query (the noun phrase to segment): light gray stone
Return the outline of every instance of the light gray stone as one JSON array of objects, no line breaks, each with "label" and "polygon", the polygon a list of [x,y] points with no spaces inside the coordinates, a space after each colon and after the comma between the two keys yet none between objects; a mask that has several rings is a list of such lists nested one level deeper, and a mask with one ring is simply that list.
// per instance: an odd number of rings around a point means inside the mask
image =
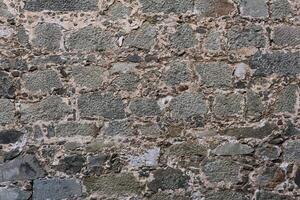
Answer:
[{"label": "light gray stone", "polygon": [[57,125],[55,128],[55,132],[56,136],[61,137],[70,137],[79,135],[80,136],[90,136],[95,137],[98,133],[99,130],[95,124],[85,123],[69,122],[65,122],[67,123],[62,123]]},{"label": "light gray stone", "polygon": [[0,124],[4,125],[6,124],[10,124],[14,122],[15,110],[14,103],[7,99],[0,99]]},{"label": "light gray stone", "polygon": [[286,141],[283,145],[283,156],[285,161],[290,162],[300,162],[300,140],[298,139],[296,140],[290,140]]},{"label": "light gray stone", "polygon": [[273,0],[270,6],[271,17],[277,19],[283,18],[291,16],[292,12],[291,6],[288,0]]},{"label": "light gray stone", "polygon": [[154,167],[158,165],[158,160],[160,153],[160,148],[155,148],[151,149],[148,149],[144,154],[136,156],[130,156],[129,159],[129,164],[134,167],[137,168],[145,166],[150,167]]},{"label": "light gray stone", "polygon": [[15,95],[15,91],[16,89],[13,80],[7,73],[0,71],[0,97],[9,98],[13,98]]},{"label": "light gray stone", "polygon": [[283,46],[295,46],[300,45],[300,27],[298,26],[281,25],[274,28],[274,34],[273,32],[274,38],[273,36],[273,41],[276,45]]},{"label": "light gray stone", "polygon": [[129,72],[130,73],[120,73],[113,82],[114,86],[115,87],[121,90],[129,91],[133,91],[136,90],[140,79],[139,80],[139,76],[137,74]]},{"label": "light gray stone", "polygon": [[181,24],[177,26],[176,31],[175,33],[171,34],[169,39],[172,47],[177,49],[178,50],[189,48],[193,47],[193,46],[197,45],[197,41],[198,42],[196,38],[193,30],[190,25],[186,24]]},{"label": "light gray stone", "polygon": [[113,20],[123,19],[130,15],[132,9],[119,2],[115,2],[111,7],[109,7],[108,13],[111,17],[112,21]]},{"label": "light gray stone", "polygon": [[279,95],[275,103],[275,112],[282,112],[295,113],[296,111],[295,104],[296,106],[297,100],[297,93],[299,93],[299,89],[297,85],[288,85],[287,87],[280,91]]},{"label": "light gray stone", "polygon": [[86,67],[82,66],[77,66],[72,68],[72,75],[76,84],[81,87],[85,87],[91,89],[96,89],[100,87],[103,81],[103,75],[104,71],[101,67],[97,66]]},{"label": "light gray stone", "polygon": [[204,42],[203,47],[209,51],[210,52],[218,52],[220,51],[222,47],[221,40],[221,33],[216,30],[211,30],[208,34]]},{"label": "light gray stone", "polygon": [[227,117],[239,114],[242,110],[242,103],[244,99],[242,95],[238,94],[231,94],[227,95],[219,94],[216,97],[215,104],[213,108],[213,110],[214,114],[218,117]]},{"label": "light gray stone", "polygon": [[31,192],[22,190],[18,188],[0,188],[0,199],[3,200],[28,200],[31,196]]},{"label": "light gray stone", "polygon": [[223,144],[219,146],[213,150],[213,153],[217,155],[231,155],[229,156],[238,155],[244,155],[251,154],[254,150],[253,148],[248,145],[239,143],[228,142],[228,143]]},{"label": "light gray stone", "polygon": [[134,132],[133,128],[130,126],[130,122],[127,121],[129,120],[112,120],[114,121],[110,121],[103,129],[103,131],[104,135],[109,136],[118,136],[116,135],[125,136],[132,135]]},{"label": "light gray stone", "polygon": [[156,116],[160,114],[161,112],[160,108],[157,102],[157,100],[148,98],[141,98],[134,100],[130,103],[129,108],[133,114],[138,116],[139,117]]},{"label": "light gray stone", "polygon": [[190,81],[191,81],[191,72],[188,67],[185,63],[181,63],[173,62],[175,63],[171,63],[170,67],[166,72],[163,78],[167,85],[174,86],[181,84],[179,83],[184,83]]},{"label": "light gray stone", "polygon": [[242,16],[246,16],[250,17],[259,18],[267,17],[268,15],[268,10],[267,1],[265,0],[238,0],[240,3],[240,8]]}]

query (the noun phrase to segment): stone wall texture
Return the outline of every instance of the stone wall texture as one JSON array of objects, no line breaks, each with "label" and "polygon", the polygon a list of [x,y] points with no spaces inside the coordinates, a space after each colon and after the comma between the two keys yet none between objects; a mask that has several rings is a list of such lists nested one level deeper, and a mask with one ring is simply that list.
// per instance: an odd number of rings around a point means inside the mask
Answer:
[{"label": "stone wall texture", "polygon": [[0,200],[103,200],[300,200],[300,0],[0,0]]}]

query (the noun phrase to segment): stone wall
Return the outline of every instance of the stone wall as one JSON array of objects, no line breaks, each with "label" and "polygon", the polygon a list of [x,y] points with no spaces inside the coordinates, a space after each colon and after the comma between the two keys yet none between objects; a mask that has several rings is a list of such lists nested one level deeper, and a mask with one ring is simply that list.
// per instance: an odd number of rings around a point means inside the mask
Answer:
[{"label": "stone wall", "polygon": [[0,185],[0,200],[114,199],[187,200],[293,200],[300,199],[300,99],[299,95],[300,73],[300,0],[23,0],[0,0]]}]

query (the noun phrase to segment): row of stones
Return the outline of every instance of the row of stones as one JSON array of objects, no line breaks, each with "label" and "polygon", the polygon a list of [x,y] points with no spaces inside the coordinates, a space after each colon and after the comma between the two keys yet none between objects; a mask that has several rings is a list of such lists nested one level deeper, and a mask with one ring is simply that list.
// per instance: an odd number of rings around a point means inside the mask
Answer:
[{"label": "row of stones", "polygon": [[[139,29],[133,31],[126,36],[122,36],[122,41],[124,38],[124,43],[118,44],[118,37],[115,37],[111,31],[100,29],[102,28],[91,26],[87,26],[68,35],[63,37],[63,29],[60,25],[52,23],[39,23],[34,29],[34,35],[31,41],[34,47],[50,50],[55,50],[64,49],[62,39],[64,38],[65,48],[68,50],[76,50],[99,51],[116,49],[118,45],[127,46],[147,50],[152,49],[156,44],[156,39],[158,36],[158,32],[156,27],[148,23],[144,23]],[[249,24],[244,27],[236,26],[229,28],[226,34],[227,40],[226,48],[229,50],[235,50],[252,47],[259,48],[265,48],[268,43],[266,33],[260,25]],[[177,49],[197,47],[199,42],[196,36],[195,31],[188,23],[178,24],[176,32],[168,36],[170,47]],[[279,47],[294,47],[299,45],[300,41],[298,35],[300,35],[300,29],[298,26],[284,25],[285,24],[276,26],[272,32],[272,42]],[[222,31],[216,29],[211,31],[204,42],[204,48],[213,52],[221,51],[222,45],[221,41],[222,35]]]},{"label": "row of stones", "polygon": [[[209,0],[190,0],[182,1],[178,0],[174,1],[164,0],[160,1],[152,0],[139,0],[143,12],[148,13],[163,13],[170,14],[168,13],[182,14],[189,11],[199,15],[202,17],[217,17],[232,14],[235,10],[235,3],[239,5],[241,16],[259,18],[264,18],[269,17],[270,12],[272,18],[283,18],[292,15],[293,11],[289,1],[285,0],[272,0],[270,4],[267,0],[234,0],[234,2],[226,0],[217,0],[213,2]],[[97,0],[65,1],[63,4],[58,0],[53,1],[31,0],[25,2],[24,9],[29,11],[38,12],[45,10],[56,11],[95,11],[99,10]],[[119,3],[113,8],[117,12],[129,12],[131,9]]]}]

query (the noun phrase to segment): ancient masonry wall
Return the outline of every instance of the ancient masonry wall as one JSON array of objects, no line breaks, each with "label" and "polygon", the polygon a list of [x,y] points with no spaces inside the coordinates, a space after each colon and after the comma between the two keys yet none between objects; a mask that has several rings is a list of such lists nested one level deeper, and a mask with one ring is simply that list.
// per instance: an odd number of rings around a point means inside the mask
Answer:
[{"label": "ancient masonry wall", "polygon": [[0,0],[0,200],[115,199],[148,200],[300,200],[300,99],[299,94],[300,72],[300,0],[23,0]]}]

